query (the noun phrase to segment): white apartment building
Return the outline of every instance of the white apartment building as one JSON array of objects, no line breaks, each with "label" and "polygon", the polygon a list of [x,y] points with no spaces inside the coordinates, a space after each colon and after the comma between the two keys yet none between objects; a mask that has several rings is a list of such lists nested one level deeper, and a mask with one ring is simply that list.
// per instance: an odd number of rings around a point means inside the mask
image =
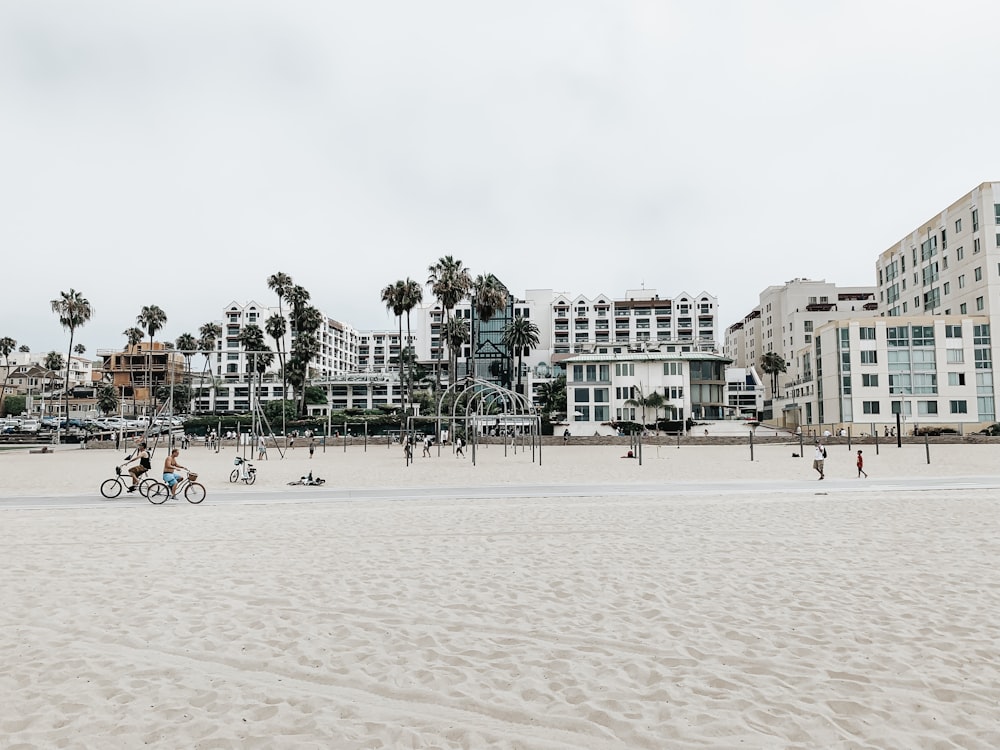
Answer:
[{"label": "white apartment building", "polygon": [[783,404],[786,425],[831,425],[834,429],[851,423],[882,428],[895,425],[899,413],[906,433],[916,425],[945,425],[964,431],[979,429],[996,421],[996,402],[992,368],[993,346],[989,319],[983,316],[934,316],[926,315],[831,322],[817,329],[812,345],[803,351],[805,382],[816,384],[813,392],[803,397],[792,397]]},{"label": "white apartment building", "polygon": [[925,314],[938,315],[985,315],[993,318],[1000,314],[1000,183],[987,182],[978,186],[879,255],[876,266],[880,307],[888,317]]},{"label": "white apartment building", "polygon": [[[523,298],[513,298],[508,316],[531,319],[539,328],[539,345],[522,358],[522,378],[531,379],[544,370],[550,375],[560,374],[560,361],[578,353],[618,354],[634,351],[688,352],[695,351],[718,352],[718,299],[704,291],[696,295],[684,292],[673,297],[661,299],[656,289],[627,290],[623,298],[600,294],[593,297],[557,292],[551,289],[527,289]],[[414,310],[417,358],[427,364],[448,354],[440,350],[440,331],[443,315],[439,305],[432,301]],[[471,322],[473,315],[470,302],[464,300],[450,313]],[[471,346],[466,345],[460,354],[460,363],[471,355]],[[460,364],[459,377],[466,372]]]},{"label": "white apartment building", "polygon": [[646,411],[645,420],[650,424],[658,418],[684,420],[690,417],[697,419],[721,419],[731,414],[727,396],[726,366],[730,360],[720,355],[704,352],[623,352],[614,353],[576,354],[563,361],[567,374],[567,418],[571,435],[615,435],[614,422],[643,422],[642,408],[629,402],[656,392],[664,397],[665,405],[658,416]]},{"label": "white apartment building", "polygon": [[[318,379],[326,379],[339,375],[357,372],[381,372],[396,365],[391,363],[399,354],[399,331],[377,331],[361,332],[348,325],[324,315],[322,324],[317,333],[321,349],[310,365],[312,376]],[[266,334],[265,325],[269,316],[279,313],[279,308],[262,305],[253,301],[243,303],[233,302],[226,306],[221,323],[222,337],[217,341],[214,369],[217,378],[234,381],[244,379],[250,364],[250,356],[243,352],[239,337],[245,325],[255,324],[264,332],[266,344],[275,352],[275,361],[272,367],[276,372],[279,368],[275,342]],[[290,352],[294,338],[294,333],[287,329],[282,344],[285,353]],[[288,320],[288,310],[283,308],[282,312]]]},{"label": "white apartment building", "polygon": [[895,423],[896,413],[912,423],[947,426],[969,431],[996,422],[996,393],[992,363],[996,358],[992,340],[1000,309],[1000,183],[983,183],[913,230],[877,257],[876,268],[879,317],[872,321],[862,319],[838,321],[814,328],[813,339],[795,351],[794,364],[775,403],[774,418],[780,424]]},{"label": "white apartment building", "polygon": [[875,317],[878,310],[875,287],[844,287],[822,280],[796,278],[783,284],[767,287],[760,295],[760,304],[743,319],[727,328],[723,352],[739,367],[753,367],[760,371],[761,358],[768,352],[776,352],[785,360],[788,370],[779,379],[779,392],[773,393],[771,377],[762,373],[766,399],[780,398],[783,392],[782,383],[794,381],[800,377],[800,364],[795,352],[812,342],[815,329],[830,321]]}]

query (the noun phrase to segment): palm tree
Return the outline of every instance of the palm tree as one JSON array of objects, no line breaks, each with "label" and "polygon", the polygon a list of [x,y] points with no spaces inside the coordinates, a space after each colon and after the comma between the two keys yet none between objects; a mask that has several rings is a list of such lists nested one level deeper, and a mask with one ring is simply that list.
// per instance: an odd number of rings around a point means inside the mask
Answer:
[{"label": "palm tree", "polygon": [[66,371],[64,389],[65,415],[68,421],[69,415],[69,386],[70,364],[73,348],[73,340],[76,329],[87,323],[93,315],[93,308],[87,299],[83,297],[81,293],[71,288],[68,292],[60,292],[60,297],[50,302],[52,311],[58,316],[60,324],[70,332],[69,344],[66,365]]},{"label": "palm tree", "polygon": [[[283,387],[282,400],[287,399],[287,380],[285,372],[286,358],[284,347],[284,337],[287,330],[287,323],[284,316],[282,305],[283,300],[287,297],[288,293],[294,286],[291,276],[279,271],[268,277],[267,282],[268,287],[277,294],[279,305],[279,311],[277,319],[272,315],[265,324],[265,331],[275,339],[282,376]],[[280,335],[276,336],[271,332],[280,330]]]},{"label": "palm tree", "polygon": [[74,346],[73,351],[77,354],[81,356],[85,354],[87,350],[86,345],[79,343]]},{"label": "palm tree", "polygon": [[781,355],[774,351],[770,351],[763,354],[760,362],[761,370],[771,376],[771,394],[772,398],[776,398],[778,387],[778,377],[780,373],[786,372],[787,364]]},{"label": "palm tree", "polygon": [[96,404],[98,409],[105,415],[113,413],[118,409],[119,400],[118,395],[113,385],[109,383],[103,383],[98,386],[96,394]]},{"label": "palm tree", "polygon": [[[467,294],[472,284],[472,280],[469,270],[464,266],[462,261],[448,255],[441,258],[428,268],[429,276],[427,283],[443,308],[444,318],[440,337],[443,343],[446,337],[445,333],[452,310]],[[452,362],[454,352],[449,347],[449,379],[454,380],[454,369]]]},{"label": "palm tree", "polygon": [[472,337],[472,376],[477,378],[476,365],[476,353],[480,343],[480,336],[477,332],[475,322],[476,317],[481,325],[490,321],[496,313],[504,309],[508,303],[509,297],[506,287],[491,273],[477,276],[471,287],[471,299],[475,316],[471,333]]},{"label": "palm tree", "polygon": [[43,361],[44,367],[54,373],[62,370],[65,364],[64,360],[61,354],[53,350],[47,353]]},{"label": "palm tree", "polygon": [[[637,395],[632,398],[628,399],[623,402],[625,406],[632,407],[640,407],[642,416],[642,424],[644,428],[647,422],[646,417],[646,412],[647,408],[651,408],[655,405],[650,400],[651,396],[646,396],[643,392],[641,386],[636,386]],[[662,404],[662,396],[661,398],[661,406]]]},{"label": "palm tree", "polygon": [[190,381],[191,364],[191,360],[198,349],[198,343],[192,333],[182,333],[175,341],[175,347],[185,358],[186,381]]},{"label": "palm tree", "polygon": [[[411,311],[423,301],[423,288],[420,283],[408,277],[404,280],[401,298],[401,303],[407,319],[407,333],[406,346],[410,351],[411,355],[408,362],[407,395],[407,401],[412,402],[414,360],[412,343],[411,324]],[[403,350],[401,346],[401,359]]]},{"label": "palm tree", "polygon": [[566,377],[562,375],[552,380],[542,383],[539,387],[537,391],[541,401],[541,408],[543,413],[549,415],[549,419],[554,413],[561,413],[565,414],[567,407]]},{"label": "palm tree", "polygon": [[152,402],[154,391],[152,384],[152,358],[153,338],[156,332],[162,329],[167,321],[166,313],[156,305],[143,306],[136,320],[137,324],[145,329],[150,338],[150,345],[147,354],[147,383],[150,411],[152,411]]},{"label": "palm tree", "polygon": [[209,371],[211,356],[215,348],[215,342],[222,334],[222,329],[219,324],[212,322],[207,322],[199,327],[199,336],[196,347],[202,354],[205,360],[200,387],[203,387],[205,374]]},{"label": "palm tree", "polygon": [[3,356],[5,361],[5,375],[0,392],[0,408],[3,402],[10,372],[9,355],[16,349],[17,341],[10,337],[2,337],[0,340],[0,352]]},{"label": "palm tree", "polygon": [[468,324],[463,318],[453,318],[448,321],[444,331],[444,337],[447,342],[450,351],[459,350],[462,346],[470,341],[470,329]]},{"label": "palm tree", "polygon": [[133,368],[133,358],[131,355],[135,353],[135,349],[142,340],[144,335],[143,329],[134,326],[126,329],[121,333],[126,337],[127,341],[126,353],[130,355],[128,356],[129,370],[129,387],[132,393],[133,399],[133,407],[132,412],[135,413],[136,408],[135,390]]},{"label": "palm tree", "polygon": [[22,353],[28,353],[30,352],[30,348],[28,345],[24,344],[24,345],[19,346],[18,351]]},{"label": "palm tree", "polygon": [[522,381],[522,357],[526,351],[537,347],[540,341],[539,335],[540,331],[538,327],[526,317],[514,317],[504,331],[502,337],[502,343],[512,352],[517,351],[517,391],[523,394]]},{"label": "palm tree", "polygon": [[258,396],[259,383],[262,379],[262,375],[273,362],[274,356],[270,349],[266,345],[263,331],[255,324],[248,324],[242,328],[237,337],[247,357],[247,369],[250,391],[251,410],[255,411],[254,404]]},{"label": "palm tree", "polygon": [[[405,311],[404,303],[406,290],[404,281],[398,280],[393,284],[388,285],[381,290],[381,301],[386,305],[386,309],[390,311],[397,317],[399,329],[399,353],[397,357],[399,370],[399,382],[401,390],[404,382],[403,369],[403,356],[402,317]],[[406,400],[405,392],[401,394],[403,414],[406,412]]]}]

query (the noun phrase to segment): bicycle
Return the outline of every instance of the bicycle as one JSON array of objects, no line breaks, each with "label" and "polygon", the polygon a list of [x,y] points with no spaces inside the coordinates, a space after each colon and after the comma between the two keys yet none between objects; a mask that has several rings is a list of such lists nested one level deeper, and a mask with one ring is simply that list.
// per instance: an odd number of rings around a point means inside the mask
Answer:
[{"label": "bicycle", "polygon": [[314,478],[311,470],[308,475],[302,476],[299,480],[288,482],[288,485],[293,486],[301,485],[308,486],[322,486],[326,480],[318,477]]},{"label": "bicycle", "polygon": [[232,471],[229,477],[231,484],[241,480],[250,485],[254,484],[256,477],[256,470],[253,464],[239,456],[234,459],[234,464],[238,467]]},{"label": "bicycle", "polygon": [[189,503],[198,504],[206,498],[206,489],[201,483],[197,482],[198,473],[189,471],[186,477],[181,479],[174,485],[175,491],[166,484],[158,481],[148,489],[147,498],[152,504],[161,504],[171,497],[175,497],[183,491],[184,497]]},{"label": "bicycle", "polygon": [[[116,477],[105,480],[100,486],[100,491],[103,496],[108,499],[112,499],[117,498],[124,490],[129,492],[132,485],[126,482],[126,476],[123,476],[122,468],[124,464],[115,466]],[[147,497],[149,489],[158,481],[151,477],[147,477],[138,482],[138,491],[142,496]]]}]

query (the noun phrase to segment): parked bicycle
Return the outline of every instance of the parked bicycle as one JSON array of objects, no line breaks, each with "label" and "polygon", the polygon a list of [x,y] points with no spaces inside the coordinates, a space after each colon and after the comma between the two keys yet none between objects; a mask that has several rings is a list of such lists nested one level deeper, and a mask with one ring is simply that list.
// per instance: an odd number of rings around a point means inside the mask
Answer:
[{"label": "parked bicycle", "polygon": [[189,503],[196,504],[201,503],[207,495],[205,486],[196,481],[199,474],[189,471],[187,476],[178,481],[173,492],[167,484],[157,481],[148,489],[147,498],[152,504],[161,504],[171,497],[175,497],[183,492],[183,496]]},{"label": "parked bicycle", "polygon": [[[116,477],[105,480],[100,486],[100,492],[105,498],[112,499],[116,498],[124,491],[129,491],[132,486],[131,482],[126,481],[132,477],[127,474],[123,475],[123,468],[124,464],[115,466]],[[148,497],[148,490],[158,481],[151,477],[147,477],[138,482],[138,490],[143,497]]]},{"label": "parked bicycle", "polygon": [[292,486],[300,485],[309,486],[322,486],[326,480],[318,477],[314,478],[311,470],[306,476],[302,476],[299,480],[287,483]]},{"label": "parked bicycle", "polygon": [[234,463],[237,467],[231,473],[229,478],[231,483],[235,483],[241,480],[248,485],[254,484],[256,477],[256,470],[253,464],[239,456],[234,459]]}]

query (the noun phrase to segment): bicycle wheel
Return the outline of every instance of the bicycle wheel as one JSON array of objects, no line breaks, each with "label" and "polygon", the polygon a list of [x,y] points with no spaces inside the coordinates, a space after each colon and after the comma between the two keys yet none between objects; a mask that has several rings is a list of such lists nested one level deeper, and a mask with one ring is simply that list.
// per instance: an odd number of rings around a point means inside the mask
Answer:
[{"label": "bicycle wheel", "polygon": [[239,473],[238,469],[234,469],[231,473],[229,479],[231,483],[236,483],[239,479]]},{"label": "bicycle wheel", "polygon": [[256,472],[249,472],[245,482],[249,485],[253,485],[256,479]]},{"label": "bicycle wheel", "polygon": [[206,496],[206,490],[204,486],[197,482],[189,482],[184,491],[185,497],[189,503],[198,504],[202,502]]},{"label": "bicycle wheel", "polygon": [[157,480],[150,478],[146,478],[139,482],[139,491],[142,496],[146,497],[151,487],[157,483]]},{"label": "bicycle wheel", "polygon": [[171,495],[170,490],[165,483],[153,481],[155,482],[148,488],[146,497],[151,503],[159,505],[165,502]]},{"label": "bicycle wheel", "polygon": [[122,490],[122,483],[116,478],[112,478],[104,481],[100,487],[101,494],[106,498],[113,499],[119,496]]}]

